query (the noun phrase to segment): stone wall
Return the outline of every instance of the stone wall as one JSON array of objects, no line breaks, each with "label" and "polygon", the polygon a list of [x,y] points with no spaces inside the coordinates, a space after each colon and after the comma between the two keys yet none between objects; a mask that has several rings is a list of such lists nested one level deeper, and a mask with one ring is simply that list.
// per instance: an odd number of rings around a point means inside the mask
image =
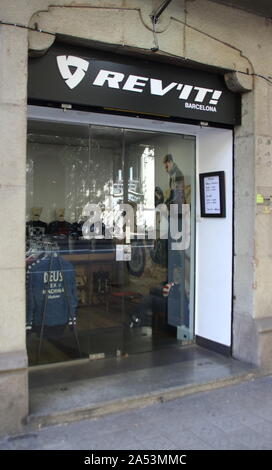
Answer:
[{"label": "stone wall", "polygon": [[0,26],[0,111],[1,133],[0,162],[0,216],[1,220],[0,243],[1,248],[0,269],[0,403],[0,432],[4,430],[11,432],[20,429],[22,419],[27,415],[28,409],[27,386],[27,363],[25,347],[25,265],[24,261],[25,243],[24,239],[25,231],[25,194],[26,120],[27,50],[27,30],[5,26]]}]

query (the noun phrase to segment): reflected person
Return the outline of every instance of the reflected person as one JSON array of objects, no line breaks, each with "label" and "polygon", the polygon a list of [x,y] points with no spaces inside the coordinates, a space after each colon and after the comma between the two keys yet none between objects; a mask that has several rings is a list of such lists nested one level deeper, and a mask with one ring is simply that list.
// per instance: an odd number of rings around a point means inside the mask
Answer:
[{"label": "reflected person", "polygon": [[178,231],[181,232],[182,230],[182,204],[184,204],[184,176],[180,169],[174,161],[172,154],[168,153],[163,158],[163,163],[165,170],[169,176],[169,186],[170,192],[168,197],[165,201],[169,212],[168,217],[169,217],[168,250],[168,283],[176,282],[175,277],[174,271],[182,269],[183,261],[182,263],[183,257],[180,251],[172,249],[172,242],[180,241],[173,238],[170,231],[170,208],[171,204],[178,204],[178,219],[177,223]]},{"label": "reflected person", "polygon": [[163,164],[166,171],[169,175],[169,186],[170,192],[169,196],[166,200],[165,203],[170,211],[170,204],[178,204],[178,213],[181,214],[182,212],[182,205],[184,202],[184,178],[183,174],[175,162],[174,162],[172,154],[166,154],[163,158]]}]

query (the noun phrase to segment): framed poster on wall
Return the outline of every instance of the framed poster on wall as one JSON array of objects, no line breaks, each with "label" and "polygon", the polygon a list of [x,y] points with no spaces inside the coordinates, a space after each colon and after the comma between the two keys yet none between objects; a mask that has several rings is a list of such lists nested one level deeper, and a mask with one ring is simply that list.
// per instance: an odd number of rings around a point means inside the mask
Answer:
[{"label": "framed poster on wall", "polygon": [[216,171],[218,172],[203,173],[199,174],[200,192],[200,197],[201,217],[205,217],[222,218],[226,217],[225,189],[225,176],[224,171]]}]

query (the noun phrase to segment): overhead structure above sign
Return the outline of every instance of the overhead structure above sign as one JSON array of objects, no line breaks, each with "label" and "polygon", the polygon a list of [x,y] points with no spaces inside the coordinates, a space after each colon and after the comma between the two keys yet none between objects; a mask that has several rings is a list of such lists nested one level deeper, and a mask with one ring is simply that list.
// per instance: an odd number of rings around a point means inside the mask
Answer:
[{"label": "overhead structure above sign", "polygon": [[119,55],[115,55],[96,50],[82,49],[71,46],[67,50],[61,45],[54,45],[45,56],[29,59],[29,70],[28,95],[30,100],[58,103],[109,108],[133,112],[164,116],[231,125],[240,124],[240,96],[230,91],[226,86],[222,75],[185,68],[160,64]]}]

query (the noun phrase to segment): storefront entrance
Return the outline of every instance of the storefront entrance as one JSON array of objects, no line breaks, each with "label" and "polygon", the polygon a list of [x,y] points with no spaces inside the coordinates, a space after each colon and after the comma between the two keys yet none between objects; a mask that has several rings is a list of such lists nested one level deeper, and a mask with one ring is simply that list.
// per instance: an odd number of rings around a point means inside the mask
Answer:
[{"label": "storefront entrance", "polygon": [[[115,116],[108,116],[105,123],[102,117],[81,112],[69,112],[32,107],[28,126],[26,255],[27,263],[27,346],[30,365],[67,361],[82,358],[92,359],[113,356],[123,356],[171,346],[186,344],[194,339],[195,242],[196,136],[168,123],[164,132],[162,122],[148,124],[145,120],[122,118],[122,122]],[[177,237],[170,228],[170,205],[176,205]]]}]

